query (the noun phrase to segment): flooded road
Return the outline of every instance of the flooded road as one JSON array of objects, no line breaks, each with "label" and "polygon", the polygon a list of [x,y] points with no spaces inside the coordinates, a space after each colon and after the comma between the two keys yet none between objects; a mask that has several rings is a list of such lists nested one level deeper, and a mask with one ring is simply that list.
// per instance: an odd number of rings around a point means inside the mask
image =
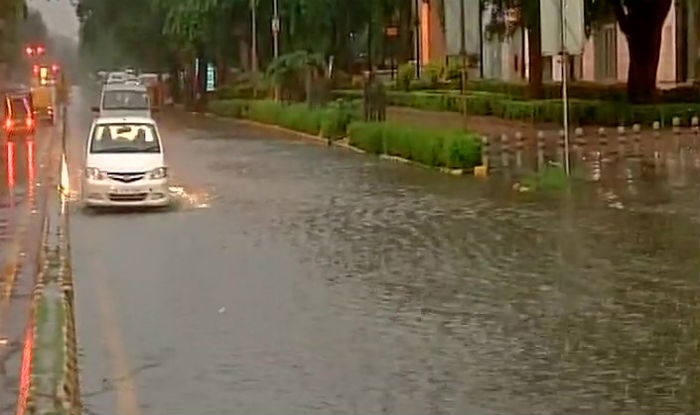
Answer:
[{"label": "flooded road", "polygon": [[[700,171],[692,153],[684,171],[658,177],[602,181],[555,195],[518,194],[497,179],[460,178],[291,139],[236,123],[180,113],[164,113],[159,116],[178,206],[166,212],[90,213],[73,203],[70,231],[74,272],[82,389],[86,413],[513,413],[697,413],[700,409],[699,305]],[[69,112],[69,164],[73,190],[78,196],[82,149],[91,116],[88,103],[77,99]]]}]

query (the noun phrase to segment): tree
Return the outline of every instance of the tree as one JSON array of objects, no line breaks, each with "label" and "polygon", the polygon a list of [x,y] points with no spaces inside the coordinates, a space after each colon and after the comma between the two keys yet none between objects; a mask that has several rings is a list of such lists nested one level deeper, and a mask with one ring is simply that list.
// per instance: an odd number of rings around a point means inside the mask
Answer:
[{"label": "tree", "polygon": [[489,32],[500,36],[512,34],[516,28],[523,28],[527,30],[529,50],[529,78],[530,94],[531,98],[539,98],[542,94],[542,70],[543,64],[542,53],[540,7],[539,0],[480,0],[485,7],[490,7],[491,13],[490,23],[485,30]]},{"label": "tree", "polygon": [[672,4],[672,0],[607,0],[612,8],[618,23],[627,40],[630,59],[628,74],[628,97],[633,102],[647,102],[653,100],[656,94],[656,83],[662,37],[663,24]]}]

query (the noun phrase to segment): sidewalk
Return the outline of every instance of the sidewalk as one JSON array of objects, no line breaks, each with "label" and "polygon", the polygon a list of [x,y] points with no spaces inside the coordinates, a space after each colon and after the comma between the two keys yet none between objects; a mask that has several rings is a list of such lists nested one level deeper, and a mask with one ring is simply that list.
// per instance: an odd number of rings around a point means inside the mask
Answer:
[{"label": "sidewalk", "polygon": [[468,129],[482,135],[495,137],[504,134],[514,136],[518,131],[526,137],[535,137],[538,130],[550,132],[556,132],[563,127],[552,124],[543,124],[535,125],[517,121],[513,121],[491,116],[478,116],[474,115],[465,117],[461,114],[455,112],[422,110],[405,107],[388,107],[387,112],[387,120],[420,127],[432,127],[442,129]]}]

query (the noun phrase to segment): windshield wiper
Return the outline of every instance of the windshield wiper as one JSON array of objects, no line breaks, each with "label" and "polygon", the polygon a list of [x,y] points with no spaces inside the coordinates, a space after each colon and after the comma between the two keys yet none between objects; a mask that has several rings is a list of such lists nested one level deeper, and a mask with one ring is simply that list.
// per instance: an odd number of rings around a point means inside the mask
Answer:
[{"label": "windshield wiper", "polygon": [[130,147],[114,147],[112,148],[108,148],[96,150],[93,150],[92,153],[123,153],[134,152],[138,152],[139,150],[138,148]]}]

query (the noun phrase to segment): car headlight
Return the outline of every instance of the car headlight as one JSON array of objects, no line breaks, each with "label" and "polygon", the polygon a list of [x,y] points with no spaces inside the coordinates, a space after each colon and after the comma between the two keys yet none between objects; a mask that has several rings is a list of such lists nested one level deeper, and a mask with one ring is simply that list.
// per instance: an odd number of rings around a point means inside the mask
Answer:
[{"label": "car headlight", "polygon": [[167,178],[166,177],[168,176],[166,167],[162,167],[154,169],[150,173],[150,179],[154,179],[154,180]]},{"label": "car headlight", "polygon": [[100,170],[96,168],[86,168],[85,170],[85,174],[86,178],[93,180],[106,180],[107,178],[106,173],[105,173]]}]

